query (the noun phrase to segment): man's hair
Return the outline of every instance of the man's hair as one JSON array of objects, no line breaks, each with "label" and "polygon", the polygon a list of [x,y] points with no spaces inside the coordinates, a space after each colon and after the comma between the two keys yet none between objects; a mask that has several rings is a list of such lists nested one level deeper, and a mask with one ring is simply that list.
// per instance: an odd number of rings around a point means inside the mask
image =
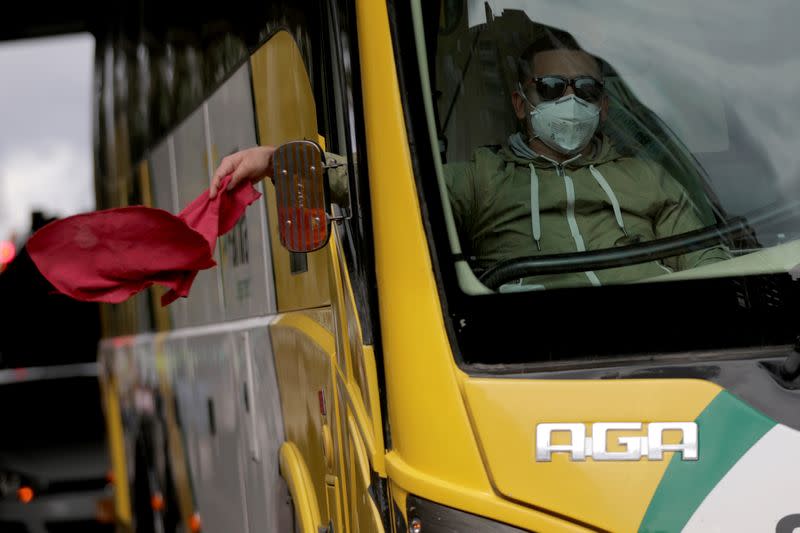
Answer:
[{"label": "man's hair", "polygon": [[533,76],[533,61],[536,54],[547,51],[556,50],[572,50],[585,52],[595,59],[598,64],[598,68],[602,73],[602,64],[600,59],[591,54],[581,47],[573,36],[565,31],[549,27],[543,27],[543,32],[538,38],[523,51],[519,58],[518,65],[518,82],[523,85]]}]

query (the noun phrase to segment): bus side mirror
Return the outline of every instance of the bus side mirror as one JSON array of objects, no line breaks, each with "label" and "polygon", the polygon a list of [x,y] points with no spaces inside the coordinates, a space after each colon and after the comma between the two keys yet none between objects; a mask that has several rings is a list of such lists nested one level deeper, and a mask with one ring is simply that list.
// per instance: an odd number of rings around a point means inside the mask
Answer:
[{"label": "bus side mirror", "polygon": [[325,177],[325,157],[323,151],[319,145],[311,141],[302,140],[287,143],[277,148],[273,155],[273,181],[275,186],[279,228],[281,244],[291,252],[302,253],[315,251],[326,245],[330,235],[331,221],[327,213],[329,193],[327,181]]}]

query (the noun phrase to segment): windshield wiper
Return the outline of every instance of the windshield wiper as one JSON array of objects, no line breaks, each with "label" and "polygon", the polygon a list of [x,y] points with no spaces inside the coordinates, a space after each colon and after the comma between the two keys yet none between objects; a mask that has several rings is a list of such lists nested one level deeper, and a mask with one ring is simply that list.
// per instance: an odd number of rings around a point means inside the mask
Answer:
[{"label": "windshield wiper", "polygon": [[796,390],[800,389],[800,384],[797,378],[800,377],[800,336],[797,336],[790,353],[780,362],[774,361],[763,361],[759,364],[768,372],[778,385],[785,389],[792,390]]},{"label": "windshield wiper", "polygon": [[780,368],[780,373],[782,378],[790,382],[794,381],[800,374],[800,338],[799,336],[795,343],[793,352],[784,360],[782,365]]}]

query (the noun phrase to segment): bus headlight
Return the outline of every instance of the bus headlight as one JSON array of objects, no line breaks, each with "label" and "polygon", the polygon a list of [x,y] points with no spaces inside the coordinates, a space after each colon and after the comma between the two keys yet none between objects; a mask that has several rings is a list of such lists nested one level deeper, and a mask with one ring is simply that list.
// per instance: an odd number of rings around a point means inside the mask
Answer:
[{"label": "bus headlight", "polygon": [[465,531],[479,531],[483,533],[527,533],[526,530],[521,529],[476,515],[438,504],[412,495],[408,495],[407,504],[408,532],[413,533],[449,533]]}]

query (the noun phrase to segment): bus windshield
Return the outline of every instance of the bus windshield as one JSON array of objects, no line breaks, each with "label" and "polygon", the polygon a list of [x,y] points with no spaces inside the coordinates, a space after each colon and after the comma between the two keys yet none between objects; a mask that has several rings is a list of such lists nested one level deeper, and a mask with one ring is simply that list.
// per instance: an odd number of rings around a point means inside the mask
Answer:
[{"label": "bus windshield", "polygon": [[[419,3],[418,54],[419,67],[432,95],[427,112],[449,251],[449,264],[457,275],[457,300],[483,294],[500,299],[526,293],[529,302],[543,302],[544,294],[568,290],[562,297],[591,298],[587,293],[602,287],[685,287],[688,280],[704,280],[706,288],[725,279],[793,273],[800,260],[800,161],[795,157],[800,135],[796,97],[800,79],[800,45],[793,22],[800,14],[800,5],[790,0],[770,0],[767,5],[741,1],[675,2],[613,0],[606,2],[546,0],[444,0],[435,10]],[[502,309],[513,309],[512,299]]]}]

